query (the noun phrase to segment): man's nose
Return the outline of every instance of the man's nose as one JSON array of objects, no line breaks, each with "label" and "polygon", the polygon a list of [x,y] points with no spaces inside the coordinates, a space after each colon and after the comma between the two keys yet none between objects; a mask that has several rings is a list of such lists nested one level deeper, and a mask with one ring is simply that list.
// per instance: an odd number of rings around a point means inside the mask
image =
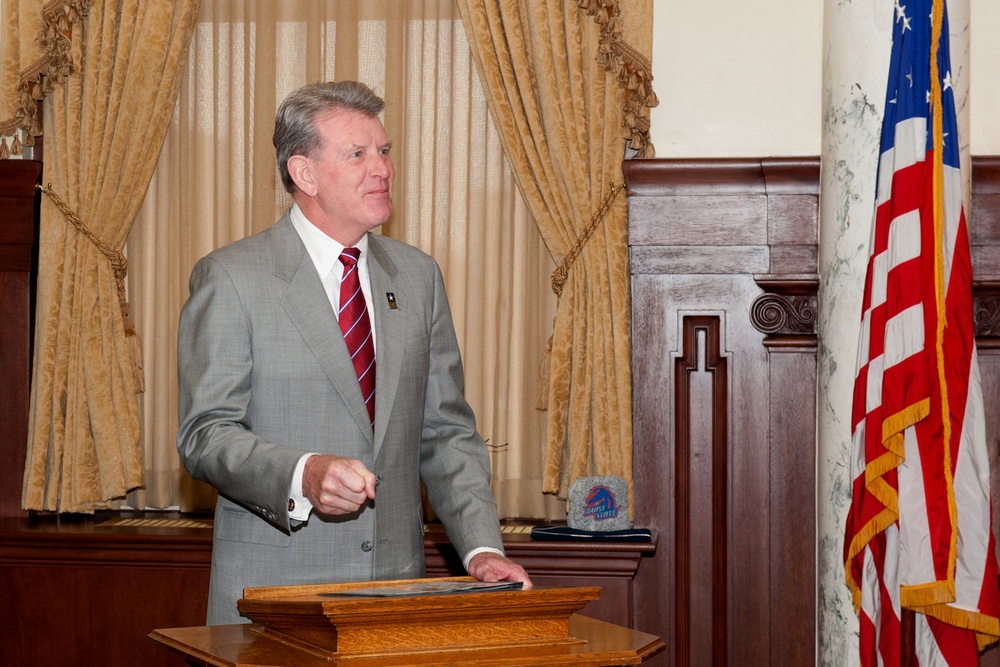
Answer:
[{"label": "man's nose", "polygon": [[393,168],[391,160],[388,156],[383,156],[379,155],[371,162],[370,173],[374,176],[384,180],[389,178],[393,172]]}]

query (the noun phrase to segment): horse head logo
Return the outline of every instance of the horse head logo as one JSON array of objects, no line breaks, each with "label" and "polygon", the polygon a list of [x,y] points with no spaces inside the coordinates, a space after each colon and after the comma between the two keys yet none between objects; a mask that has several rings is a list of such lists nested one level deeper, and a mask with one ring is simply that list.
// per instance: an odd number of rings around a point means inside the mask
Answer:
[{"label": "horse head logo", "polygon": [[584,516],[590,516],[598,520],[602,520],[617,517],[619,512],[617,503],[614,494],[605,486],[596,486],[592,488],[585,501]]}]

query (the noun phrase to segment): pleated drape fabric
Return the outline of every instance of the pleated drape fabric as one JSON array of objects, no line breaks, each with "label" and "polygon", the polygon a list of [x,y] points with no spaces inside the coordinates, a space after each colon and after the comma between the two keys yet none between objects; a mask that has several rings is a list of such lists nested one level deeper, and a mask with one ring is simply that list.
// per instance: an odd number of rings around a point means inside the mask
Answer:
[{"label": "pleated drape fabric", "polygon": [[648,141],[648,106],[656,105],[649,78],[637,64],[651,51],[651,0],[633,2],[542,0],[528,3],[517,0],[457,0],[492,112],[520,189],[547,246],[562,271],[553,286],[560,294],[551,343],[550,377],[547,394],[548,418],[544,457],[544,491],[564,497],[578,475],[621,475],[631,486],[633,466],[631,404],[630,289],[625,196],[620,191],[626,144],[641,155],[653,154]]},{"label": "pleated drape fabric", "polygon": [[[42,197],[35,335],[29,433],[22,503],[25,509],[89,512],[104,507],[144,482],[136,397],[143,383],[134,340],[127,340],[128,305],[120,295],[114,265],[102,249],[121,252],[149,183],[175,101],[199,4],[198,0],[98,0],[73,27],[69,58],[76,70],[53,89],[44,101],[45,181],[53,195]],[[69,219],[74,217],[90,233],[85,233]]]}]

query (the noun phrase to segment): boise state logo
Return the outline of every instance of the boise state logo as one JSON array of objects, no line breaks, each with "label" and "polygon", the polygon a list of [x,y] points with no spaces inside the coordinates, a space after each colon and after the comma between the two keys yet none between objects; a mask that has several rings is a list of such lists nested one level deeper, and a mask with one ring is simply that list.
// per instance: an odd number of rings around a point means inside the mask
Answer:
[{"label": "boise state logo", "polygon": [[604,485],[593,487],[585,500],[584,515],[596,520],[602,520],[616,518],[619,514],[618,504],[613,493]]}]

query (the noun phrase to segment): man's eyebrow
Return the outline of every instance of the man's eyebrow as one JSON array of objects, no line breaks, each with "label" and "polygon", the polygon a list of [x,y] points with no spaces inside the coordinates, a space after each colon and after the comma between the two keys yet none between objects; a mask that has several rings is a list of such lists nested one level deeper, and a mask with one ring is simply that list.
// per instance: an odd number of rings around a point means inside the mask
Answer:
[{"label": "man's eyebrow", "polygon": [[[349,154],[360,150],[364,151],[368,144],[355,143],[345,146],[345,153]],[[392,141],[387,141],[379,146],[379,149],[391,149],[392,145]]]}]

